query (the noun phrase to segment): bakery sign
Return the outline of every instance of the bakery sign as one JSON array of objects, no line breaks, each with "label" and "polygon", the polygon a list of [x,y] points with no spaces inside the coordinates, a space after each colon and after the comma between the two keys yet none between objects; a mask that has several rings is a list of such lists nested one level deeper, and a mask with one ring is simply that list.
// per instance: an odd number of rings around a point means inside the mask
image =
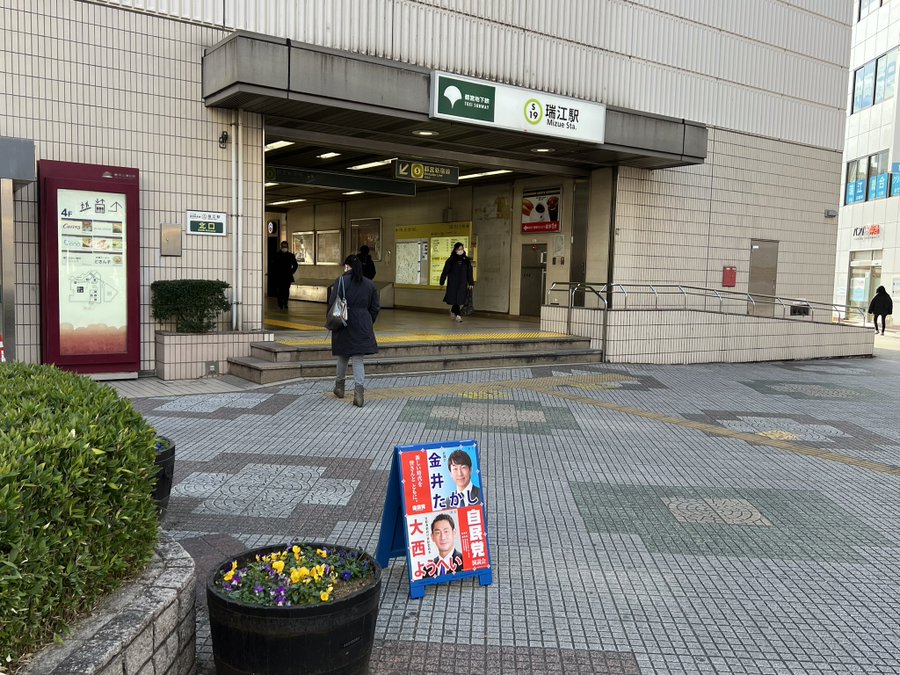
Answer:
[{"label": "bakery sign", "polygon": [[527,133],[559,137],[571,140],[603,144],[605,136],[605,105],[587,101],[440,72],[433,72],[432,77],[432,88],[430,106],[430,117],[512,130]]},{"label": "bakery sign", "polygon": [[851,232],[850,251],[867,250],[875,250],[882,249],[884,244],[884,239],[883,226],[878,224],[871,224],[852,228]]}]

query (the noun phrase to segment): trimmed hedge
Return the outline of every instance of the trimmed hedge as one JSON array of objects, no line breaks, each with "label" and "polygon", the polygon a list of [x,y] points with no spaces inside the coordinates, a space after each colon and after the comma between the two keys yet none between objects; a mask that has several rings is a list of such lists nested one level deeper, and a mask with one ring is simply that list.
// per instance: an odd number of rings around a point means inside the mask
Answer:
[{"label": "trimmed hedge", "polygon": [[216,319],[220,312],[228,310],[230,306],[224,291],[230,287],[228,283],[218,280],[183,279],[155,281],[151,285],[151,309],[153,317],[162,322],[175,322],[176,332],[199,333],[212,331],[215,327]]},{"label": "trimmed hedge", "polygon": [[158,523],[152,495],[156,473],[156,431],[112,388],[53,367],[8,363],[0,365],[0,664],[13,668],[22,657],[63,632],[66,625],[131,576],[138,574],[149,560],[158,537]]}]

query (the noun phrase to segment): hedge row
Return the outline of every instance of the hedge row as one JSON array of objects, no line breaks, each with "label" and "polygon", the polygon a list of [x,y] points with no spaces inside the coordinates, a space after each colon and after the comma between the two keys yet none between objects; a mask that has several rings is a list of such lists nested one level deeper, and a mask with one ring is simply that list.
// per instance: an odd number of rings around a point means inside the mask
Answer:
[{"label": "hedge row", "polygon": [[8,363],[0,365],[0,664],[14,667],[21,657],[63,632],[67,624],[128,578],[139,573],[152,554],[158,535],[158,523],[151,495],[155,481],[156,433],[125,399],[120,398],[112,388],[53,367]]}]

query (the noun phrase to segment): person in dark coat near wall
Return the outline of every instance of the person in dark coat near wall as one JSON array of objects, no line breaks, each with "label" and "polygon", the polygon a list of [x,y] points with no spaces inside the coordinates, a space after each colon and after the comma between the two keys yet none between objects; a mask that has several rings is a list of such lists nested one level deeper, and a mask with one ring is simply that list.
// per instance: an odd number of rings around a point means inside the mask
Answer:
[{"label": "person in dark coat near wall", "polygon": [[374,283],[363,276],[361,262],[357,256],[351,255],[344,260],[344,275],[335,282],[328,305],[329,310],[337,299],[340,292],[340,282],[343,278],[344,296],[347,302],[348,316],[346,326],[332,331],[332,354],[337,357],[336,379],[333,393],[338,398],[343,398],[345,393],[345,382],[348,363],[352,365],[354,384],[354,394],[353,405],[363,408],[365,379],[363,356],[378,353],[378,347],[374,332],[374,323],[380,310],[379,295]]},{"label": "person in dark coat near wall", "polygon": [[368,245],[363,245],[359,248],[359,252],[357,256],[360,260],[362,267],[362,271],[364,276],[369,279],[373,279],[376,275],[376,268],[369,249]]},{"label": "person in dark coat near wall", "polygon": [[879,286],[876,291],[875,295],[871,301],[868,309],[868,313],[873,315],[873,319],[876,335],[879,331],[878,324],[879,315],[881,318],[881,334],[884,335],[886,323],[886,317],[892,314],[892,298],[888,295],[884,286]]},{"label": "person in dark coat near wall", "polygon": [[289,297],[290,288],[294,280],[294,274],[298,268],[298,264],[295,256],[289,251],[288,241],[282,241],[279,250],[276,255],[274,269],[276,288],[276,292],[279,309],[287,309]]},{"label": "person in dark coat near wall", "polygon": [[451,306],[450,315],[458,322],[462,321],[460,310],[461,305],[465,304],[467,292],[472,290],[474,286],[473,273],[471,259],[466,255],[464,243],[456,241],[452,253],[445,263],[440,279],[440,285],[443,286],[446,280],[447,288],[443,301]]}]

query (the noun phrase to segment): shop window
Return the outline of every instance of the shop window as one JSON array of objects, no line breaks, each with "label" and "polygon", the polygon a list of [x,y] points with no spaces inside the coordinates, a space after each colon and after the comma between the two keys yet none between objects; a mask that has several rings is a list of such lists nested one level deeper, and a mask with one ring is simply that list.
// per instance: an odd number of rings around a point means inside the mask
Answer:
[{"label": "shop window", "polygon": [[895,49],[867,63],[854,71],[853,98],[851,104],[851,112],[854,113],[880,103],[893,97],[896,89],[896,74],[899,49]]},{"label": "shop window", "polygon": [[888,195],[889,171],[888,158],[888,151],[885,150],[868,158],[868,199],[872,200],[886,198]]},{"label": "shop window", "polygon": [[880,0],[859,0],[858,5],[858,20],[861,20],[879,8],[881,4]]}]

